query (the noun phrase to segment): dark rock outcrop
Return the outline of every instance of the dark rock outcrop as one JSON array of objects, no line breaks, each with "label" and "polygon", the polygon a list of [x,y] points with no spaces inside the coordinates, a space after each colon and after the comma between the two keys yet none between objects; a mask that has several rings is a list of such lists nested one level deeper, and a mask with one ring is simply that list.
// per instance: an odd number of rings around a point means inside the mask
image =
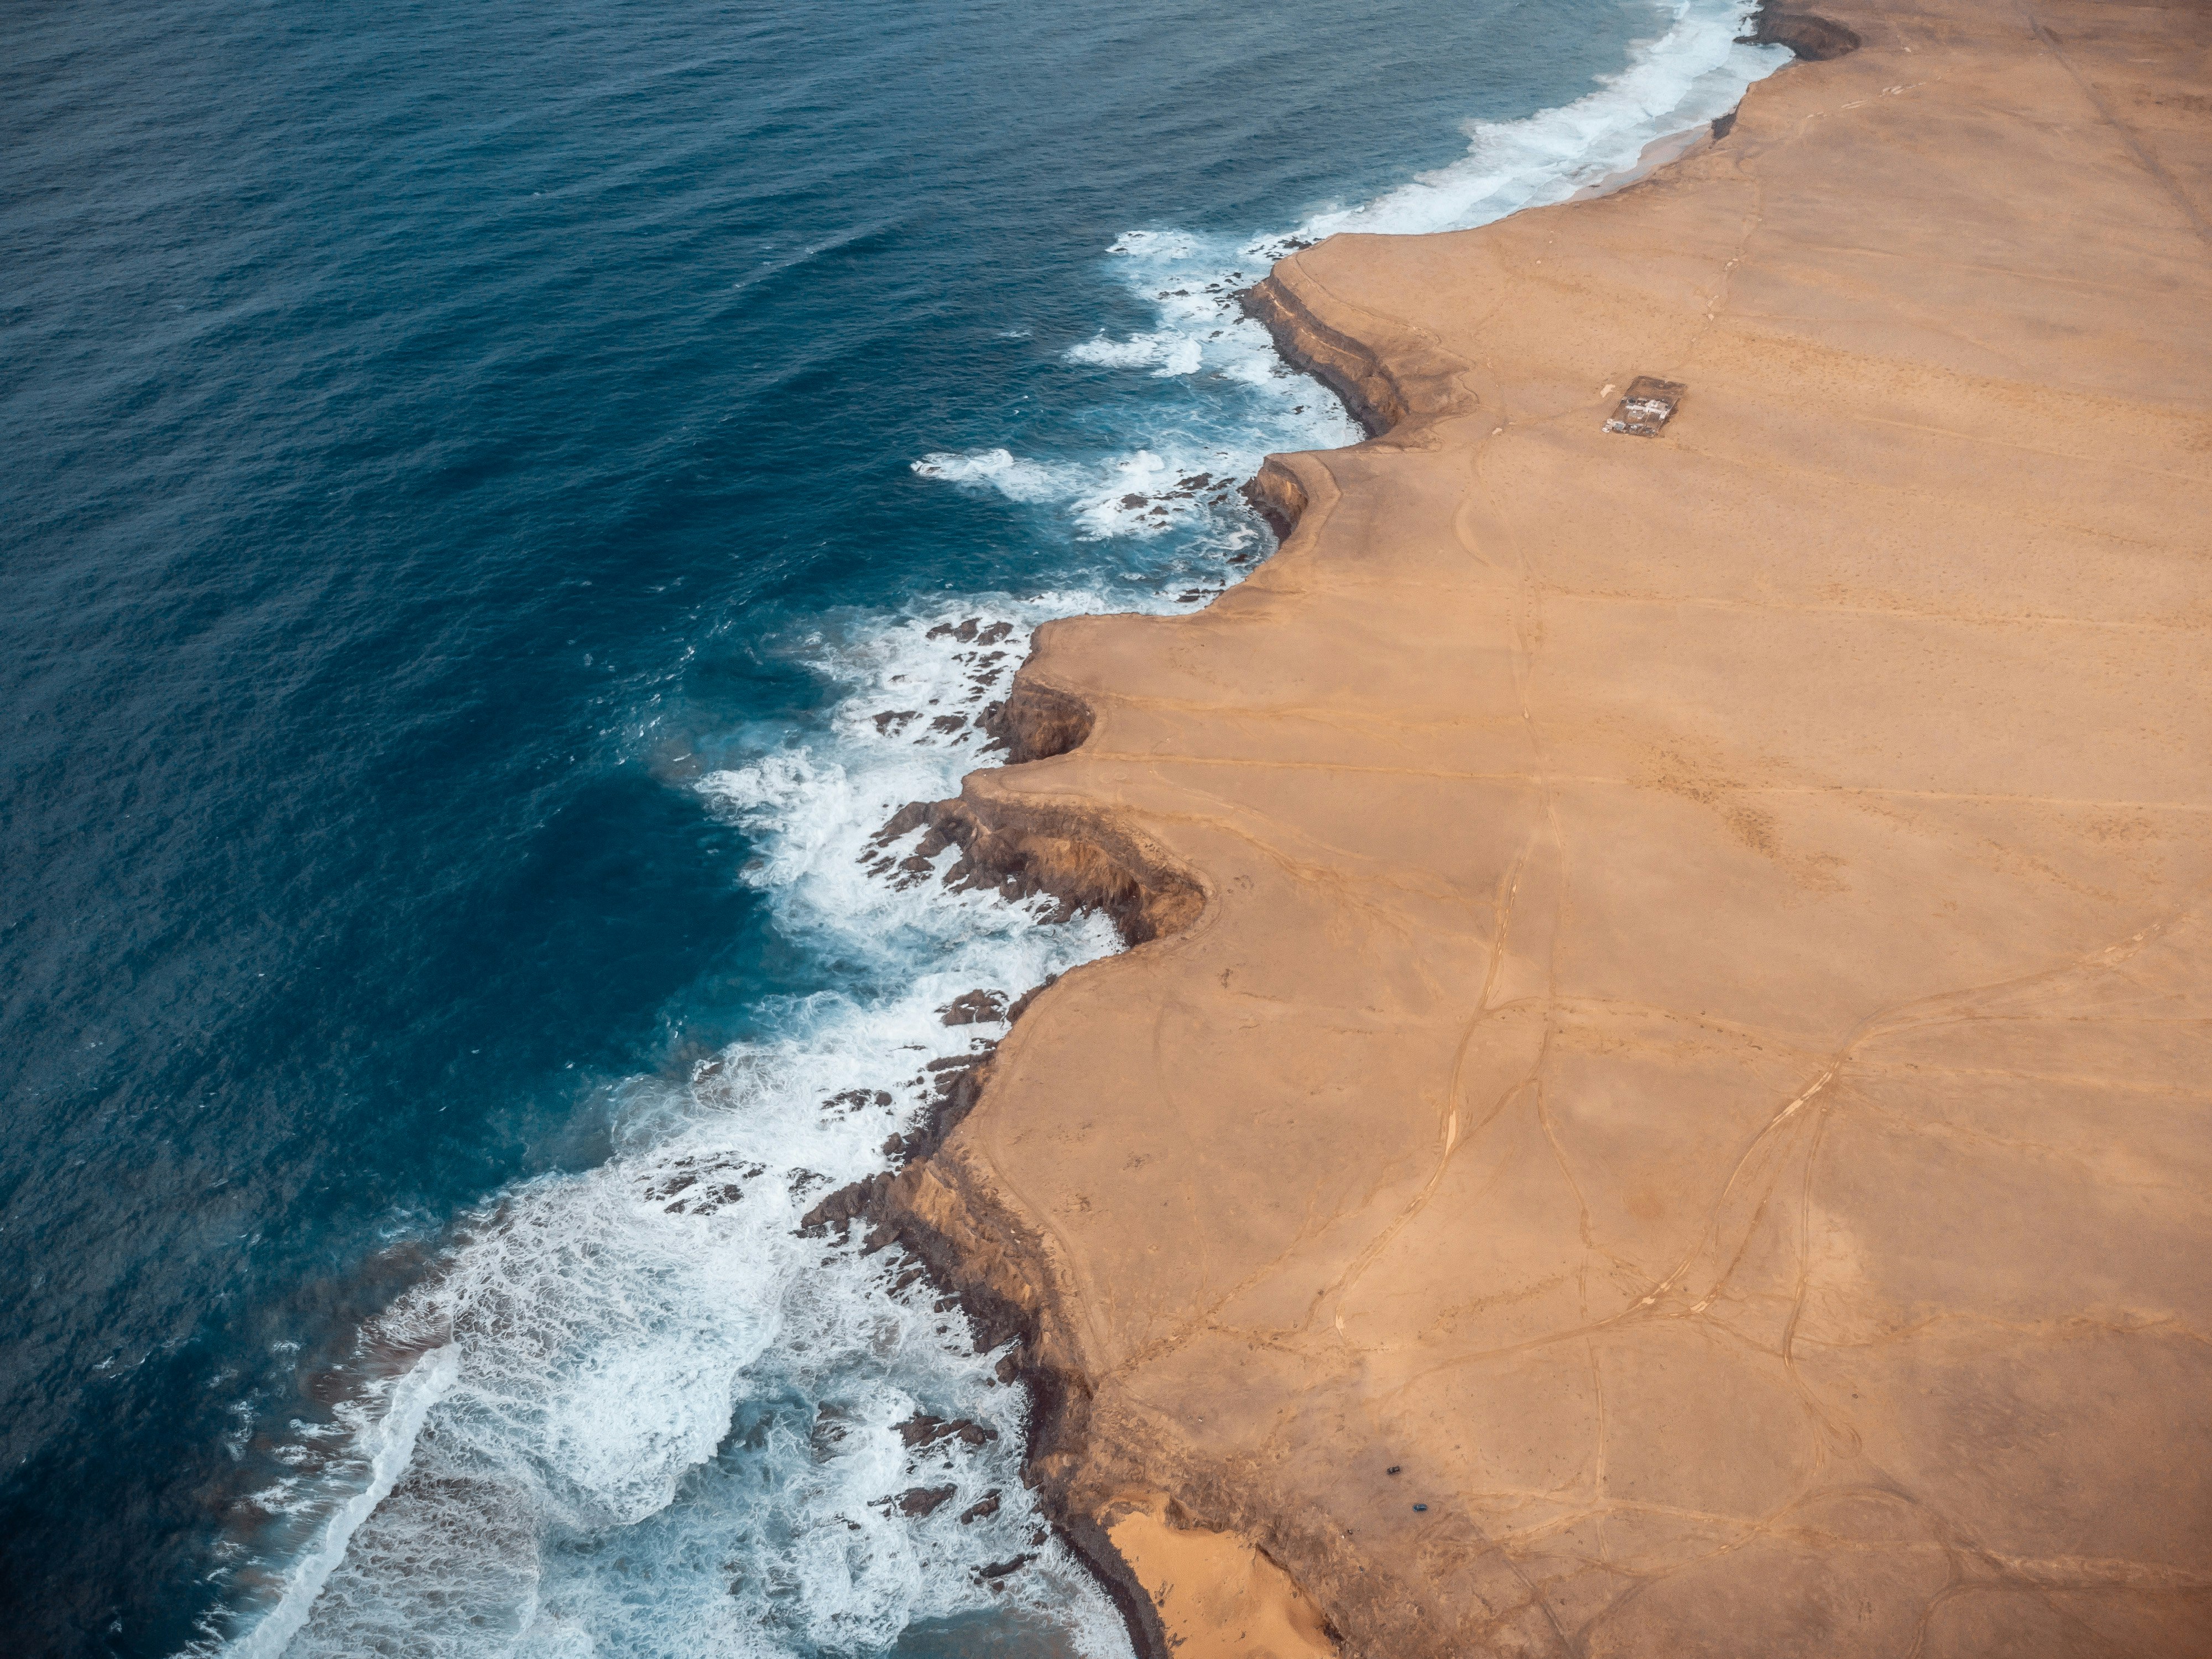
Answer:
[{"label": "dark rock outcrop", "polygon": [[1364,345],[1318,321],[1287,285],[1273,274],[1245,291],[1240,300],[1245,313],[1263,325],[1285,359],[1315,376],[1335,393],[1371,438],[1385,433],[1405,419],[1409,407],[1403,389],[1388,366]]},{"label": "dark rock outcrop", "polygon": [[1774,3],[1774,0],[1764,0],[1753,14],[1752,32],[1740,38],[1745,43],[1786,46],[1800,60],[1823,61],[1844,56],[1863,44],[1857,33],[1831,20],[1810,14],[1789,10]]},{"label": "dark rock outcrop", "polygon": [[1094,719],[1089,707],[1067,692],[1018,677],[1006,700],[986,708],[976,721],[1006,752],[1008,764],[1018,764],[1069,752],[1088,739]]}]

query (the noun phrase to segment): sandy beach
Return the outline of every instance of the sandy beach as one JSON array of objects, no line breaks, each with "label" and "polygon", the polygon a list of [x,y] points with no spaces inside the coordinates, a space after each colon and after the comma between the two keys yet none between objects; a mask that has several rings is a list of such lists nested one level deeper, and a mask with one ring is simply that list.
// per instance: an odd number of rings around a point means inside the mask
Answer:
[{"label": "sandy beach", "polygon": [[[972,1112],[872,1206],[1014,1331],[1046,1393],[1030,1470],[1183,1655],[2167,1655],[2212,1652],[2212,8],[1937,0],[1820,9],[1861,46],[1760,82],[1718,137],[1615,191],[1446,236],[1334,238],[1285,258],[1250,301],[1287,354],[1340,387],[1376,435],[1351,450],[1275,457],[1260,485],[1288,533],[1273,559],[1199,615],[1075,619],[1045,629],[1006,714],[1018,764],[974,775],[942,821],[981,867],[1114,905],[1144,943],[1046,989],[997,1051]],[[1686,389],[1656,437],[1606,429],[1636,376]]]}]

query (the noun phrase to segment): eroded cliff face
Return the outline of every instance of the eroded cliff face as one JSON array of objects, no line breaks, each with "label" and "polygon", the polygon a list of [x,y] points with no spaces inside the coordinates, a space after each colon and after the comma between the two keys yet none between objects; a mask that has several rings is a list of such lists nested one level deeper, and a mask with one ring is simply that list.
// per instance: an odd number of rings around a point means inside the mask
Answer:
[{"label": "eroded cliff face", "polygon": [[[1620,194],[1445,238],[1340,238],[1286,260],[1252,301],[1293,358],[1327,374],[1385,436],[1347,451],[1271,460],[1253,493],[1291,532],[1275,559],[1197,616],[1083,618],[1046,629],[1006,714],[1012,764],[903,826],[962,844],[962,877],[1109,908],[1138,945],[1038,995],[913,1160],[853,1212],[930,1259],[1039,1386],[1034,1474],[1124,1595],[1142,1640],[1163,1636],[1107,1534],[1143,1560],[1226,1563],[1222,1608],[1273,1595],[1267,1628],[1364,1656],[2187,1653],[2212,1631],[2212,1310],[2197,1264],[2212,1242],[2212,273],[2200,206],[2212,189],[2186,69],[2212,52],[2206,12],[1954,3],[1907,13],[1829,7],[1861,50],[1762,83],[1720,144]],[[1605,417],[1638,374],[1688,388],[1661,437],[1607,433]]]},{"label": "eroded cliff face", "polygon": [[[1286,259],[1241,296],[1245,313],[1266,327],[1279,354],[1334,392],[1371,439],[1389,434],[1393,442],[1413,441],[1424,421],[1468,405],[1470,398],[1459,379],[1468,363],[1433,339],[1407,333],[1389,319],[1363,316],[1358,307],[1330,293],[1302,261]],[[1351,247],[1383,239],[1347,235],[1333,240]]]},{"label": "eroded cliff face", "polygon": [[1321,323],[1300,295],[1296,276],[1287,271],[1271,274],[1244,294],[1243,302],[1247,313],[1267,328],[1279,353],[1332,390],[1371,439],[1402,423],[1410,413],[1407,395],[1393,369],[1371,348],[1354,336]]},{"label": "eroded cliff face", "polygon": [[[957,1298],[983,1350],[1013,1345],[1001,1375],[1026,1387],[1033,1401],[1024,1471],[1064,1542],[1087,1563],[1121,1612],[1139,1659],[1165,1659],[1172,1646],[1149,1594],[1109,1538],[1097,1504],[1070,1498],[1089,1450],[1093,1380],[1080,1355],[1050,1237],[1022,1215],[989,1170],[967,1157],[955,1133],[988,1086],[995,1055],[936,1062],[937,1091],[927,1119],[897,1148],[902,1168],[830,1193],[803,1220],[809,1233],[863,1228],[870,1251],[896,1244],[927,1268],[933,1281]],[[1006,793],[994,773],[973,774],[955,799],[909,803],[884,824],[875,841],[887,848],[921,831],[909,858],[932,861],[951,844],[963,854],[942,878],[956,890],[991,887],[1013,902],[1046,892],[1059,901],[1061,918],[1091,910],[1108,915],[1132,946],[1187,928],[1204,908],[1200,885],[1138,829],[1087,804],[1046,805]],[[1034,672],[1035,655],[1001,704],[987,712],[981,722],[1014,767],[1049,760],[1079,747],[1093,728],[1091,706]],[[1007,1012],[1016,1024],[1046,985],[1019,999]]]}]

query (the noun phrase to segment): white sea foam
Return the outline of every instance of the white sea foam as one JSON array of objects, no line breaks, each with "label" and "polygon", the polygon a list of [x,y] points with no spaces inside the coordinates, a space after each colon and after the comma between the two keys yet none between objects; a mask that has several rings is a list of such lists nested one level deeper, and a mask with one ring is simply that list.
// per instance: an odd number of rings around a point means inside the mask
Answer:
[{"label": "white sea foam", "polygon": [[[1018,460],[1001,448],[969,454],[932,453],[911,465],[921,476],[990,490],[1015,502],[1050,504],[1061,511],[1079,540],[1154,539],[1167,532],[1198,532],[1212,536],[1219,550],[1233,550],[1250,539],[1249,517],[1233,492],[1238,480],[1251,474],[1263,453],[1241,432],[1223,432],[1212,443],[1186,432],[1158,439],[1158,447],[1140,447],[1083,463],[1046,464]],[[1188,341],[1175,349],[1194,360],[1199,347]],[[1326,402],[1326,394],[1310,392],[1315,403]],[[1357,436],[1347,424],[1339,437]]]},{"label": "white sea foam", "polygon": [[[823,731],[698,780],[696,788],[761,850],[744,876],[772,901],[782,926],[897,988],[823,993],[785,1007],[777,1036],[729,1048],[678,1079],[636,1079],[621,1106],[615,1156],[592,1170],[521,1182],[471,1219],[437,1272],[401,1298],[366,1334],[365,1352],[429,1352],[393,1384],[372,1389],[348,1426],[365,1481],[343,1459],[269,1497],[268,1506],[329,1516],[268,1613],[229,1644],[232,1655],[757,1655],[881,1650],[912,1621],[992,1606],[1018,1607],[1073,1651],[1105,1656],[1127,1651],[1112,1607],[1045,1529],[1018,1475],[1027,1403],[924,1284],[897,1282],[902,1259],[797,1237],[799,1218],[828,1190],[883,1168],[884,1140],[915,1122],[930,1094],[922,1061],[1000,1033],[993,1022],[947,1029],[938,1011],[972,988],[1012,994],[1116,946],[1099,917],[1048,928],[992,895],[884,880],[870,834],[904,799],[951,793],[981,739],[972,717],[1008,680],[1038,619],[1103,604],[1102,594],[1066,592],[825,626],[797,647],[846,690]],[[921,1412],[987,1426],[996,1437],[908,1447],[895,1427]],[[900,1492],[952,1488],[926,1516],[899,1512]],[[979,1570],[1020,1558],[1019,1568],[994,1579]],[[996,1513],[961,1519],[994,1493]]]},{"label": "white sea foam", "polygon": [[[1117,340],[1102,331],[1063,350],[1069,362],[1206,385],[1202,406],[1177,412],[1186,428],[1179,450],[1148,433],[1148,448],[1088,461],[1030,462],[1000,447],[968,455],[933,454],[915,464],[917,473],[957,483],[986,483],[1014,501],[1056,507],[1083,539],[1145,538],[1224,524],[1242,510],[1224,501],[1176,502],[1156,495],[1158,479],[1136,472],[1146,455],[1164,456],[1173,477],[1195,470],[1244,480],[1270,450],[1336,447],[1361,435],[1336,399],[1281,363],[1264,331],[1243,315],[1237,297],[1284,254],[1340,231],[1415,234],[1480,226],[1525,207],[1566,200],[1578,190],[1632,167],[1654,140],[1694,129],[1735,108],[1749,84],[1789,59],[1785,48],[1739,44],[1749,10],[1747,0],[1674,0],[1655,8],[1656,34],[1632,52],[1629,64],[1575,101],[1514,121],[1468,123],[1468,154],[1370,201],[1318,210],[1293,228],[1245,239],[1152,228],[1126,232],[1109,246],[1126,286],[1152,309],[1156,326]],[[1141,404],[1140,421],[1158,413]]]},{"label": "white sea foam", "polygon": [[1070,362],[1110,367],[1127,368],[1146,366],[1159,362],[1164,353],[1163,341],[1157,335],[1140,335],[1124,341],[1109,340],[1102,331],[1097,337],[1069,348],[1064,355]]},{"label": "white sea foam", "polygon": [[1297,241],[1309,241],[1344,231],[1412,234],[1471,228],[1529,206],[1564,201],[1580,188],[1632,166],[1651,141],[1709,123],[1737,106],[1748,86],[1790,58],[1786,48],[1737,44],[1749,9],[1734,0],[1677,0],[1666,9],[1667,28],[1638,51],[1628,66],[1571,103],[1516,121],[1468,123],[1469,149],[1466,156],[1367,203],[1315,214],[1294,233]]},{"label": "white sea foam", "polygon": [[356,1452],[366,1467],[366,1483],[338,1502],[315,1543],[285,1583],[277,1604],[232,1648],[238,1659],[277,1659],[298,1632],[330,1577],[343,1559],[355,1534],[393,1489],[410,1462],[418,1434],[431,1407],[450,1389],[459,1372],[459,1354],[450,1345],[425,1352],[409,1370],[341,1408],[341,1420],[355,1429]]},{"label": "white sea foam", "polygon": [[[1286,369],[1234,297],[1285,247],[1340,228],[1417,232],[1480,223],[1629,165],[1650,139],[1722,113],[1779,55],[1734,45],[1744,9],[1734,0],[1682,0],[1629,67],[1574,103],[1516,122],[1472,125],[1468,156],[1368,204],[1316,213],[1293,233],[1243,240],[1164,229],[1129,232],[1109,252],[1156,325],[1067,347],[1070,362],[1147,378],[1119,446],[1090,455],[1023,458],[1003,447],[922,457],[915,472],[1044,513],[1084,544],[1151,550],[1121,567],[1094,558],[1085,588],[889,616],[829,618],[796,648],[845,689],[830,718],[800,741],[774,741],[695,786],[757,849],[744,877],[771,902],[780,928],[851,969],[848,985],[770,1009],[775,1036],[733,1046],[679,1078],[635,1079],[623,1094],[613,1156],[595,1170],[522,1182],[471,1218],[441,1266],[365,1334],[364,1352],[420,1356],[401,1369],[385,1363],[325,1430],[295,1425],[291,1472],[262,1498],[301,1539],[258,1617],[228,1644],[233,1656],[761,1656],[881,1650],[915,1620],[1012,1605],[1081,1655],[1126,1654],[1126,1638],[1106,1600],[1044,1531],[1018,1474],[1026,1402],[896,1258],[796,1237],[798,1220],[823,1192],[883,1167],[884,1143],[926,1109],[925,1060],[1004,1028],[942,1025],[937,1010],[969,988],[1016,992],[1115,947],[1102,920],[1037,927],[1044,906],[945,890],[948,849],[925,872],[884,865],[867,836],[899,803],[951,794],[984,744],[974,715],[1003,689],[1039,621],[1085,610],[1171,609],[1223,580],[1261,534],[1231,489],[1272,449],[1334,447],[1359,435],[1336,400]],[[910,1447],[896,1428],[919,1411],[988,1426],[996,1438]],[[951,1487],[926,1516],[899,1512],[900,1492]],[[1020,1569],[986,1580],[981,1568],[1022,1557]],[[961,1519],[994,1492],[997,1513]]]},{"label": "white sea foam", "polygon": [[1080,468],[1057,466],[1032,460],[1018,459],[1001,447],[967,454],[931,453],[912,465],[919,475],[954,483],[986,485],[1011,500],[1020,501],[1047,501],[1059,499],[1079,486],[1086,473]]}]

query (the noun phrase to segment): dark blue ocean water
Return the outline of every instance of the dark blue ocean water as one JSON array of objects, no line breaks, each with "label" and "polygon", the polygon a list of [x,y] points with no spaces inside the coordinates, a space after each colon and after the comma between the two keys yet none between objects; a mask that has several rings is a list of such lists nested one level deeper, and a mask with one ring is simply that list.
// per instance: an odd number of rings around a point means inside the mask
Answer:
[{"label": "dark blue ocean water", "polygon": [[[1351,435],[1325,393],[1281,372],[1224,298],[1291,232],[1476,222],[1629,161],[1644,139],[1725,109],[1767,56],[1735,48],[1723,0],[1382,0],[1382,4],[743,3],[21,4],[0,22],[0,1625],[11,1652],[152,1656],[235,1641],[239,1653],[1036,1653],[1112,1650],[1116,1628],[1013,1484],[1023,1407],[927,1298],[871,1261],[791,1238],[810,1194],[866,1170],[915,1104],[918,1060],[965,1046],[933,1010],[971,985],[1012,991],[1111,945],[1095,922],[1053,928],[993,899],[894,888],[854,860],[889,805],[953,786],[977,745],[963,718],[1004,683],[1034,622],[1077,608],[1188,606],[1264,550],[1264,532],[1224,490],[1268,450]],[[968,1500],[1002,1490],[995,1518],[888,1515],[880,1499],[939,1473]],[[921,1408],[997,1425],[998,1441],[912,1456],[892,1426]],[[1000,1581],[973,1569],[1024,1552],[1039,1559]]]}]

